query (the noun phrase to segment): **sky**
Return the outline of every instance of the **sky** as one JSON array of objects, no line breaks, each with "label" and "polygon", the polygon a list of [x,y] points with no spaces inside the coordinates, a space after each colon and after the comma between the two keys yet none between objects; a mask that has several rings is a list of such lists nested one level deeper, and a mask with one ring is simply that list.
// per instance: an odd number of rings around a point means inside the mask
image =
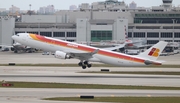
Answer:
[{"label": "sky", "polygon": [[[41,7],[49,5],[54,5],[55,9],[62,10],[68,10],[70,5],[75,5],[77,6],[82,3],[90,3],[90,4],[94,2],[104,1],[106,0],[0,0],[0,8],[7,8],[5,9],[9,10],[9,8],[13,5],[20,8],[22,10],[28,10],[30,9],[29,4],[33,5],[31,6],[31,10],[38,10],[40,6]],[[158,6],[162,4],[162,0],[123,0],[127,4],[131,3],[133,1],[138,4],[137,5],[137,6],[144,7]],[[173,0],[173,4],[176,6],[180,5],[180,0]],[[121,1],[121,0],[117,0],[120,1]]]}]

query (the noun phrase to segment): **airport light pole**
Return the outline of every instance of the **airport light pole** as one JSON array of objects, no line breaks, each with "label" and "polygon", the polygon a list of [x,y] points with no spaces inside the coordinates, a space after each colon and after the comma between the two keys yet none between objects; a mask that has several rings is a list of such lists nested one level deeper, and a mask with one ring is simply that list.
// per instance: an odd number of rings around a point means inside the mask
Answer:
[{"label": "airport light pole", "polygon": [[[174,42],[174,36],[175,38],[174,33],[174,24],[176,19],[172,19],[173,23],[173,44]],[[174,51],[174,45],[173,47],[173,53]]]},{"label": "airport light pole", "polygon": [[12,14],[13,16],[14,9],[13,11],[14,5],[12,5],[11,15]]},{"label": "airport light pole", "polygon": [[31,13],[31,6],[33,5],[29,4],[30,10]]},{"label": "airport light pole", "polygon": [[88,36],[87,38],[88,34],[88,30],[87,32],[88,28],[87,26],[88,26],[87,20],[88,20],[86,17],[86,43],[88,46],[88,39],[87,41]]},{"label": "airport light pole", "polygon": [[39,33],[38,33],[40,36],[40,20],[42,19],[37,19],[38,21],[38,27]]},{"label": "airport light pole", "polygon": [[173,23],[173,43],[174,41],[174,36],[175,38],[174,33],[174,28],[175,20],[177,19],[172,19]]}]

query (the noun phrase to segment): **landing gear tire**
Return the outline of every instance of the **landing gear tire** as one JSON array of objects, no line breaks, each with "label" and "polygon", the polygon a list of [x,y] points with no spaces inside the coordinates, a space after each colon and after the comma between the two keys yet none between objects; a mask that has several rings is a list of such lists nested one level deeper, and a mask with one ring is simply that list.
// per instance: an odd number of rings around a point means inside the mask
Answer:
[{"label": "landing gear tire", "polygon": [[85,64],[84,66],[82,66],[83,69],[87,69],[86,68]]},{"label": "landing gear tire", "polygon": [[84,64],[87,65],[88,65],[88,61],[84,61]]},{"label": "landing gear tire", "polygon": [[79,62],[78,65],[81,66],[84,64],[81,62]]},{"label": "landing gear tire", "polygon": [[87,67],[90,68],[92,67],[92,64],[88,64]]},{"label": "landing gear tire", "polygon": [[80,66],[82,66],[83,70],[84,69],[88,68],[86,67],[91,68],[92,66],[92,64],[89,64],[88,61],[83,61],[85,62],[81,61],[77,64]]}]

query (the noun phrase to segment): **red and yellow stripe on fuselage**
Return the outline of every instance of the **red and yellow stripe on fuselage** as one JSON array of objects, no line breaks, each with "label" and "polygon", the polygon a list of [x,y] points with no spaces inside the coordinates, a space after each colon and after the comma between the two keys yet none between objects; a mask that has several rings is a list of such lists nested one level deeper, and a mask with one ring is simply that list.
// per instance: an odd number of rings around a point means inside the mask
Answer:
[{"label": "red and yellow stripe on fuselage", "polygon": [[[51,39],[51,38],[46,37],[34,34],[30,34],[30,37],[35,40],[43,42],[50,44],[56,45],[58,46],[62,46],[67,48],[71,48],[79,50],[86,52],[92,52],[98,48],[96,48],[84,45],[76,44],[64,41]],[[99,49],[98,53],[96,54],[98,54],[114,58],[122,59],[125,60],[135,62],[144,64],[145,60],[143,59],[132,56],[127,55],[119,53],[116,53],[114,52],[101,49]],[[154,65],[161,65],[161,63],[159,63],[153,62]]]}]

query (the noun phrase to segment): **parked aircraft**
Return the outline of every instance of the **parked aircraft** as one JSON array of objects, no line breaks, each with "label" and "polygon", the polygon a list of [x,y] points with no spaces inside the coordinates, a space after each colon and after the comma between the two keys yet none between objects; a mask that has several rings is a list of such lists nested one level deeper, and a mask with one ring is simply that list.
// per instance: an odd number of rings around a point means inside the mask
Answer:
[{"label": "parked aircraft", "polygon": [[134,56],[116,52],[110,50],[102,49],[85,45],[79,44],[72,42],[65,41],[53,38],[42,36],[34,34],[24,33],[20,33],[12,36],[12,39],[24,45],[30,46],[31,47],[40,49],[48,51],[55,52],[55,57],[59,59],[68,59],[75,58],[80,60],[81,61],[77,64],[80,66],[84,69],[86,69],[86,67],[90,68],[92,65],[88,62],[99,62],[103,63],[108,64],[119,66],[135,66],[154,65],[161,65],[163,61],[159,61],[157,60],[159,56],[167,44],[167,42],[161,41],[150,48],[144,52],[139,54],[139,55]]},{"label": "parked aircraft", "polygon": [[[113,46],[117,46],[121,45],[121,47],[119,48],[115,48],[117,49],[118,49],[122,52],[124,52],[126,48],[127,49],[138,49],[142,48],[140,49],[148,47],[151,45],[147,45],[147,41],[143,39],[137,39],[131,40],[127,38],[124,39],[127,39],[123,42],[115,41],[102,41],[98,43],[97,42],[93,42],[89,43],[92,44],[89,46],[97,47],[101,47],[101,48]],[[79,44],[88,44],[85,42],[81,43]],[[116,51],[115,49],[113,50]]]},{"label": "parked aircraft", "polygon": [[135,49],[147,47],[150,45],[147,45],[147,41],[142,39],[138,39],[132,40],[126,39],[125,44],[126,42],[125,48],[130,49]]},{"label": "parked aircraft", "polygon": [[15,53],[25,52],[32,53],[34,51],[33,48],[32,48],[28,46],[23,45],[19,43],[15,43],[11,46],[5,45],[0,45],[4,48],[10,48],[12,52],[13,50],[14,52]]}]

